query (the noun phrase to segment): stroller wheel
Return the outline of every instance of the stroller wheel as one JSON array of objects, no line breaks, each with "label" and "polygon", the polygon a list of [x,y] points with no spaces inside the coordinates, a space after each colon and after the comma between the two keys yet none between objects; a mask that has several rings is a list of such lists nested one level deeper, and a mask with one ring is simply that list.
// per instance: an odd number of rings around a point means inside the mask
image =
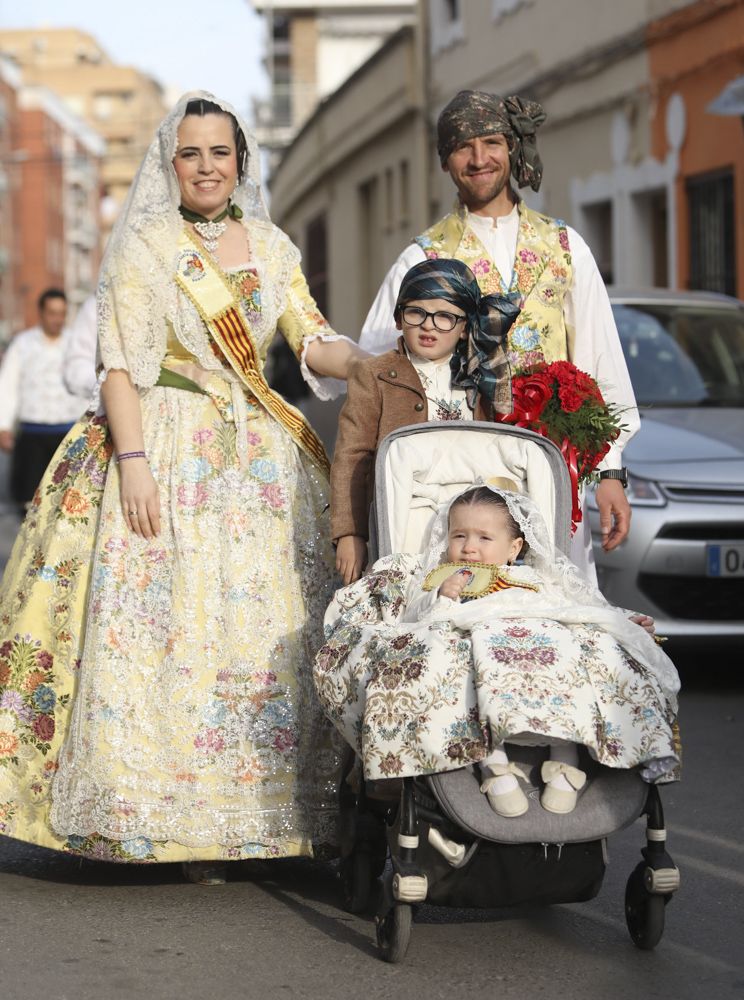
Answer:
[{"label": "stroller wheel", "polygon": [[344,909],[350,913],[356,914],[364,912],[368,907],[376,874],[372,870],[372,860],[369,852],[364,850],[357,850],[341,861],[341,873],[343,900]]},{"label": "stroller wheel", "polygon": [[628,930],[635,945],[642,950],[651,950],[657,945],[663,934],[665,915],[665,906],[668,898],[663,895],[649,893],[644,884],[645,863],[640,863],[629,877],[626,888],[625,899],[625,911]]},{"label": "stroller wheel", "polygon": [[398,963],[405,958],[408,948],[411,933],[412,915],[412,907],[408,904],[397,903],[382,917],[378,918],[376,929],[377,942],[381,958],[385,961],[391,963]]}]

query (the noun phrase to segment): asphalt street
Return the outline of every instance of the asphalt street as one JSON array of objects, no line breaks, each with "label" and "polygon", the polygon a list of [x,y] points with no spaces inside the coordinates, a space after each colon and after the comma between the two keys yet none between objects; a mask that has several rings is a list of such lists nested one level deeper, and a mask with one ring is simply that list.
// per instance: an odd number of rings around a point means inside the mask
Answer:
[{"label": "asphalt street", "polygon": [[[626,879],[639,860],[645,829],[640,822],[609,839],[610,862],[601,894],[588,903],[519,910],[450,911],[425,906],[418,911],[407,958],[401,965],[387,965],[377,958],[372,915],[352,916],[341,909],[338,874],[334,863],[282,862],[235,863],[224,887],[201,887],[183,882],[178,866],[121,866],[83,861],[0,838],[0,996],[5,1000],[177,1000],[280,997],[338,999],[362,996],[367,998],[493,996],[502,1000],[561,997],[571,1000],[637,1000],[638,996],[695,1000],[744,999],[744,799],[742,795],[744,686],[739,677],[743,649],[725,654],[678,650],[684,686],[680,707],[685,756],[683,781],[663,791],[670,851],[682,873],[682,887],[666,910],[666,933],[655,952],[641,952],[632,945],[624,923],[623,898]],[[7,504],[0,508],[0,557],[8,553],[18,523]]]}]

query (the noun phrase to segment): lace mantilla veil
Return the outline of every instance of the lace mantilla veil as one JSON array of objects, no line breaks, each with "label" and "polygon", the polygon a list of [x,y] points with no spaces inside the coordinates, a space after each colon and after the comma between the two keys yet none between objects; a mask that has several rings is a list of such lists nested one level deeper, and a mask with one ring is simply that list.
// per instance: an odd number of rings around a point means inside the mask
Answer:
[{"label": "lace mantilla veil", "polygon": [[[679,689],[679,678],[671,661],[644,629],[629,620],[627,614],[609,603],[600,592],[565,555],[556,549],[546,524],[536,504],[530,497],[479,481],[473,486],[486,486],[503,497],[512,516],[521,528],[529,547],[523,563],[533,568],[538,575],[543,586],[546,617],[552,617],[551,608],[559,620],[584,624],[595,623],[607,629],[632,656],[652,667],[664,686],[671,703],[676,707],[676,694]],[[458,497],[454,497],[440,508],[432,526],[427,547],[422,557],[421,568],[414,578],[419,589],[428,573],[442,562],[448,546],[448,524],[450,507]],[[480,601],[474,601],[453,610],[453,620],[465,625],[466,619],[477,618]]]},{"label": "lace mantilla veil", "polygon": [[256,340],[261,343],[274,329],[285,306],[290,277],[301,256],[286,235],[271,223],[262,191],[258,147],[252,132],[231,105],[204,91],[185,93],[160,125],[136,175],[120,215],[116,221],[102,262],[97,294],[99,351],[104,370],[125,369],[135,384],[146,388],[156,383],[166,348],[168,322],[172,325],[182,344],[193,352],[205,368],[218,370],[220,363],[207,348],[202,322],[194,307],[179,297],[174,280],[179,250],[179,240],[186,224],[179,213],[180,191],[172,161],[177,149],[177,132],[189,101],[201,99],[214,103],[235,118],[247,141],[247,155],[242,177],[232,194],[232,200],[243,212],[242,222],[248,231],[253,257],[250,265],[257,269],[261,283],[262,311],[252,328]]}]

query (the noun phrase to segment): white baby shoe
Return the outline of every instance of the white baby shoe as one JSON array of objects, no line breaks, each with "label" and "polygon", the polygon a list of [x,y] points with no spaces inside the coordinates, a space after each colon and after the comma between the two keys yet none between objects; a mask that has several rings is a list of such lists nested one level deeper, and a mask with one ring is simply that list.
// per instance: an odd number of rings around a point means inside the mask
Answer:
[{"label": "white baby shoe", "polygon": [[[480,791],[486,794],[491,808],[498,814],[507,818],[513,818],[524,814],[528,809],[529,805],[527,797],[517,783],[517,777],[529,783],[529,777],[516,765],[512,763],[503,764],[497,763],[486,764],[487,770],[491,772],[491,776],[485,778],[480,787]],[[504,780],[511,777],[512,781]]]},{"label": "white baby shoe", "polygon": [[587,778],[584,772],[573,766],[560,761],[547,760],[542,763],[541,776],[545,785],[540,798],[541,806],[548,811],[558,814],[567,814],[573,811],[577,803],[578,793],[585,785]]}]

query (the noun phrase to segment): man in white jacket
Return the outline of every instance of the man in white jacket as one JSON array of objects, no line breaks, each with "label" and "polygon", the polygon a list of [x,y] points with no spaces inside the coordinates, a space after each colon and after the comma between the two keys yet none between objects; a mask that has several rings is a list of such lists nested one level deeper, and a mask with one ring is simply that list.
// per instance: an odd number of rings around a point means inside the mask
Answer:
[{"label": "man in white jacket", "polygon": [[39,324],[18,334],[11,340],[0,366],[0,449],[12,452],[10,482],[11,496],[22,511],[28,506],[46,468],[64,437],[84,410],[84,400],[68,391],[63,380],[63,360],[69,332],[65,327],[67,305],[65,292],[51,288],[43,292],[38,300]]}]

